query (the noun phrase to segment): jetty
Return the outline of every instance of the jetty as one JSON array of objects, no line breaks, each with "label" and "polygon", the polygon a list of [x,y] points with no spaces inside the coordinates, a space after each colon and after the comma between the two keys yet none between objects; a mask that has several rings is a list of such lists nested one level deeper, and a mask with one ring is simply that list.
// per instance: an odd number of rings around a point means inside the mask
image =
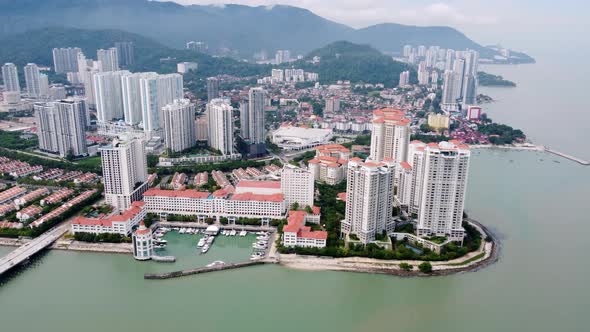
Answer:
[{"label": "jetty", "polygon": [[585,166],[589,166],[590,164],[590,162],[576,157],[570,155],[565,153],[561,152],[545,147],[545,151],[561,157],[578,163]]},{"label": "jetty", "polygon": [[222,265],[218,265],[209,267],[202,267],[184,270],[164,273],[147,273],[144,275],[144,279],[168,279],[181,277],[198,274],[234,269],[245,267],[266,264],[271,262],[264,261],[260,260],[258,261],[254,261],[235,263],[227,263]]}]

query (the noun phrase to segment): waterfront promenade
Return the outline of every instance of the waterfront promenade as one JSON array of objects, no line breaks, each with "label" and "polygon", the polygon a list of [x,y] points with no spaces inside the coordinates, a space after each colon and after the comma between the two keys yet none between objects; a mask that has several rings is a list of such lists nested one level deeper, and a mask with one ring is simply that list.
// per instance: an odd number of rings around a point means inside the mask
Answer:
[{"label": "waterfront promenade", "polygon": [[17,248],[5,256],[0,258],[0,275],[1,275],[12,268],[28,260],[29,258],[50,245],[68,231],[69,227],[67,223],[66,223],[49,230],[49,231]]}]

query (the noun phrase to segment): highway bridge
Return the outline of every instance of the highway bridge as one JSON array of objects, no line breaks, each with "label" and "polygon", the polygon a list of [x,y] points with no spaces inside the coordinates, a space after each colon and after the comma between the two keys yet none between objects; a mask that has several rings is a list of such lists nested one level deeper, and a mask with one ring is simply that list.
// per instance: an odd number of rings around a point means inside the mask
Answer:
[{"label": "highway bridge", "polygon": [[26,261],[31,257],[40,251],[49,246],[67,232],[69,224],[65,223],[46,232],[40,236],[21,246],[4,256],[0,258],[0,276],[12,268]]}]

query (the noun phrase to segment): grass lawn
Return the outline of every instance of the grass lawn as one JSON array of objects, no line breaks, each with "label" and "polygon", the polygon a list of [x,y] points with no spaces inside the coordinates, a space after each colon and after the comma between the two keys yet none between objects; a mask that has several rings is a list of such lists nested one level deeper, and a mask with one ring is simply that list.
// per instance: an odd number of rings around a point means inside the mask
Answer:
[{"label": "grass lawn", "polygon": [[96,167],[100,168],[101,166],[101,160],[100,156],[94,156],[96,157],[91,157],[75,161],[76,164],[87,166]]}]

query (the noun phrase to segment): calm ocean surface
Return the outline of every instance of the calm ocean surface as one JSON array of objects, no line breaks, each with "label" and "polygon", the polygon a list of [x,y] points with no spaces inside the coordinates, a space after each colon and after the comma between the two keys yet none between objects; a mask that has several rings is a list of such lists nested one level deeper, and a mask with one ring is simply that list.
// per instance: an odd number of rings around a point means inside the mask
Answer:
[{"label": "calm ocean surface", "polygon": [[[488,150],[474,150],[466,212],[491,228],[501,240],[501,258],[499,262],[480,271],[436,278],[408,278],[340,272],[310,272],[286,269],[278,266],[264,266],[162,281],[145,281],[142,273],[174,268],[164,264],[134,262],[131,256],[50,251],[35,259],[31,265],[0,282],[0,325],[2,331],[163,331],[379,331],[453,332],[474,330],[483,332],[512,331],[587,331],[590,321],[588,313],[590,268],[589,259],[590,168],[543,153]],[[486,88],[484,92],[499,100],[486,108],[492,118],[523,129],[534,141],[589,159],[588,102],[580,88],[550,86],[545,78],[559,71],[540,59],[538,64],[508,67],[492,66],[484,69],[518,82],[519,87],[511,89]],[[179,256],[178,266],[190,266],[221,258],[240,259],[247,254],[250,239],[227,239],[216,243],[207,258],[197,256],[193,248],[195,241],[184,241],[174,234],[169,249]],[[587,83],[588,76],[575,78]],[[0,248],[1,255],[11,248]]]}]

